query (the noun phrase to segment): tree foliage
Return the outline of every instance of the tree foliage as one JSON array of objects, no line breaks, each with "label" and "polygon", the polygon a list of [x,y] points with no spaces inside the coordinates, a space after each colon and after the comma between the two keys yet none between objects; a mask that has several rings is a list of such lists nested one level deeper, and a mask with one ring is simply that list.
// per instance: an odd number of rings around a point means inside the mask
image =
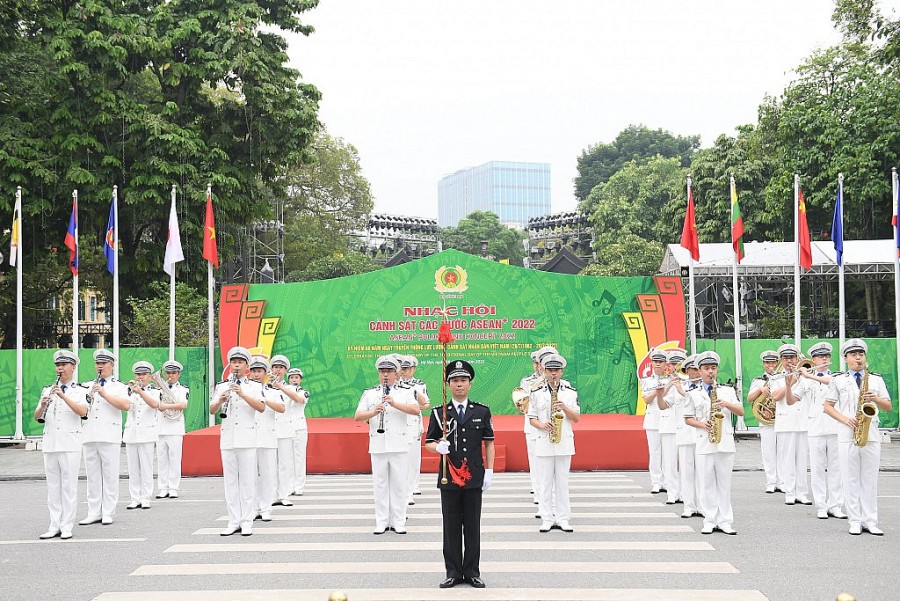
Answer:
[{"label": "tree foliage", "polygon": [[303,282],[330,279],[374,271],[381,268],[377,265],[373,264],[367,255],[355,252],[346,252],[344,253],[331,255],[312,260],[305,269],[292,271],[286,277],[287,282]]},{"label": "tree foliage", "polygon": [[690,162],[692,154],[700,145],[699,135],[685,137],[673,134],[662,129],[652,130],[643,125],[630,125],[618,134],[615,140],[608,144],[601,142],[584,150],[577,160],[578,174],[574,181],[576,198],[580,201],[587,199],[594,187],[607,181],[626,164],[633,161],[640,162],[650,159],[658,155],[668,158],[678,158],[682,167],[686,167]]},{"label": "tree foliage", "polygon": [[658,272],[664,253],[664,245],[658,241],[645,239],[635,234],[629,233],[624,235],[619,239],[606,245],[598,252],[597,262],[589,265],[581,271],[581,275],[602,276],[647,276]]},{"label": "tree foliage", "polygon": [[492,212],[486,211],[474,211],[458,223],[456,227],[450,227],[440,230],[439,236],[444,248],[451,248],[479,256],[482,254],[481,245],[482,241],[488,241],[487,254],[494,260],[509,260],[510,264],[521,266],[524,255],[524,247],[522,242],[525,236],[523,231],[509,228],[501,223],[498,216]]},{"label": "tree foliage", "polygon": [[288,272],[305,270],[315,259],[345,254],[350,241],[349,234],[355,230],[363,229],[374,204],[368,180],[362,175],[357,149],[340,138],[334,139],[323,129],[317,135],[310,150],[315,159],[312,163],[299,164],[287,174],[288,197],[285,203],[285,267]]},{"label": "tree foliage", "polygon": [[[203,209],[207,182],[213,185],[220,253],[228,259],[234,226],[268,216],[269,199],[286,195],[285,169],[311,160],[307,148],[316,130],[319,93],[287,65],[286,43],[279,30],[310,34],[299,15],[317,4],[315,0],[222,0],[215,2],[152,0],[84,0],[77,2],[41,2],[17,0],[0,10],[5,25],[0,40],[0,180],[23,188],[23,223],[26,234],[25,265],[30,272],[43,263],[64,238],[74,187],[79,191],[79,225],[82,249],[101,245],[113,184],[120,187],[119,231],[123,296],[145,297],[149,292],[147,283],[160,278],[172,184],[178,186],[181,233],[187,262],[179,264],[179,280],[200,287],[206,278],[201,256]],[[11,210],[10,195],[2,196],[0,209]],[[7,331],[11,325],[8,311],[3,324]]]},{"label": "tree foliage", "polygon": [[[148,286],[149,299],[129,297],[126,301],[133,311],[123,322],[125,338],[130,345],[148,347],[167,347],[169,343],[169,286],[162,282],[151,282]],[[205,346],[208,342],[207,298],[185,283],[175,283],[176,298],[175,309],[176,315],[175,342],[176,346]]]}]

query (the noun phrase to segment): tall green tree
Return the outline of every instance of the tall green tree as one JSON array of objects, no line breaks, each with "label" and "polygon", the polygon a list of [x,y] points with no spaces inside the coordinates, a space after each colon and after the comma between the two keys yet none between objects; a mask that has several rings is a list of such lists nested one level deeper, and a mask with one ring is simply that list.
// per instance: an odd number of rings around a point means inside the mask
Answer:
[{"label": "tall green tree", "polygon": [[578,175],[574,181],[576,197],[581,201],[586,200],[594,187],[609,180],[611,176],[630,161],[642,162],[658,155],[668,158],[678,158],[683,168],[689,164],[692,154],[700,145],[700,135],[683,137],[662,129],[652,130],[645,126],[632,124],[618,134],[615,140],[607,144],[602,142],[583,150],[577,161]]},{"label": "tall green tree", "polygon": [[665,251],[665,244],[655,240],[647,240],[633,233],[628,233],[615,240],[603,246],[597,253],[597,261],[585,267],[580,274],[594,276],[645,277],[658,273]]},{"label": "tall green tree", "polygon": [[444,248],[451,248],[479,256],[482,254],[482,241],[488,241],[487,254],[495,260],[509,260],[510,264],[521,266],[524,255],[524,249],[523,242],[525,235],[522,231],[509,228],[501,223],[498,216],[492,212],[486,211],[474,211],[458,223],[456,227],[443,228],[439,233],[439,238],[443,244]]},{"label": "tall green tree", "polygon": [[[79,190],[81,248],[100,246],[105,229],[112,186],[119,185],[122,296],[145,297],[149,292],[148,283],[162,277],[162,250],[166,242],[170,186],[178,185],[181,234],[187,260],[179,265],[178,280],[202,287],[206,270],[201,257],[204,197],[207,182],[213,185],[220,253],[228,259],[235,227],[269,215],[269,199],[286,196],[286,170],[311,159],[307,148],[317,128],[318,91],[287,66],[286,43],[280,30],[308,35],[313,30],[299,21],[302,13],[316,6],[316,0],[221,0],[216,3],[160,0],[92,0],[57,2],[16,1],[0,10],[5,26],[0,40],[0,180],[23,188],[23,224],[27,234],[24,262],[29,273],[44,263],[64,237],[73,187]],[[11,194],[0,197],[0,209],[9,214]],[[9,332],[13,316],[4,311],[1,327]],[[60,265],[65,265],[64,253],[57,254]],[[0,295],[11,299],[9,286]]]},{"label": "tall green tree", "polygon": [[349,234],[365,228],[368,216],[374,205],[369,183],[362,173],[357,148],[339,138],[333,138],[323,128],[317,135],[310,149],[315,161],[297,166],[287,174],[288,195],[285,205],[285,268],[288,272],[305,270],[312,261],[326,257],[344,255],[351,242]]}]

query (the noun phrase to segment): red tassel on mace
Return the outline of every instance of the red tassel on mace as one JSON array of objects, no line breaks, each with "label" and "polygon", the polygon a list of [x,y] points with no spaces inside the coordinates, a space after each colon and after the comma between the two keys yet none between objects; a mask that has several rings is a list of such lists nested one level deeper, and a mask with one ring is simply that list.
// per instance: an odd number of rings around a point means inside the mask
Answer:
[{"label": "red tassel on mace", "polygon": [[462,487],[473,478],[468,466],[467,458],[463,458],[461,465],[458,469],[449,461],[447,462],[452,482],[458,486]]},{"label": "red tassel on mace", "polygon": [[451,343],[455,341],[455,337],[452,335],[449,322],[442,322],[439,329],[438,339],[439,343],[443,344],[443,345]]}]

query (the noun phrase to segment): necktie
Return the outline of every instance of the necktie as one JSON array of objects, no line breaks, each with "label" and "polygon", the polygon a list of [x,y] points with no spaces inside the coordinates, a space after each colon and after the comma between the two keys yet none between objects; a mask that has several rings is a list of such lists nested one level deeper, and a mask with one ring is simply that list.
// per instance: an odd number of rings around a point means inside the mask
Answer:
[{"label": "necktie", "polygon": [[464,419],[465,407],[464,405],[460,404],[457,409],[459,420],[461,421]]},{"label": "necktie", "polygon": [[859,372],[855,372],[854,376],[858,387],[861,386],[861,375]]},{"label": "necktie", "polygon": [[817,375],[819,377],[823,377],[825,374],[822,372],[818,372]]},{"label": "necktie", "polygon": [[172,384],[168,384],[168,388],[171,389],[172,389],[173,385]]},{"label": "necktie", "polygon": [[106,380],[103,378],[101,378],[100,383],[101,387],[104,387],[105,385]]},{"label": "necktie", "polygon": [[66,386],[65,384],[61,386],[61,391],[64,393],[66,390]]}]

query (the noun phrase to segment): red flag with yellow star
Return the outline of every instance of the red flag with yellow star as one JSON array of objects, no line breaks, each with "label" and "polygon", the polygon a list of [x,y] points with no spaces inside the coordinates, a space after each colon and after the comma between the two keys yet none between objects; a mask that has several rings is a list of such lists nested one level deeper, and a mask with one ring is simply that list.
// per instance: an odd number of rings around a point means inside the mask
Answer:
[{"label": "red flag with yellow star", "polygon": [[806,270],[812,269],[812,257],[811,242],[807,218],[807,209],[804,197],[802,191],[798,189],[798,201],[799,205],[798,214],[798,231],[799,253],[799,262],[801,267]]},{"label": "red flag with yellow star", "polygon": [[203,249],[203,257],[215,267],[219,268],[219,262],[217,250],[216,234],[211,196],[211,192],[208,191],[206,206]]}]

